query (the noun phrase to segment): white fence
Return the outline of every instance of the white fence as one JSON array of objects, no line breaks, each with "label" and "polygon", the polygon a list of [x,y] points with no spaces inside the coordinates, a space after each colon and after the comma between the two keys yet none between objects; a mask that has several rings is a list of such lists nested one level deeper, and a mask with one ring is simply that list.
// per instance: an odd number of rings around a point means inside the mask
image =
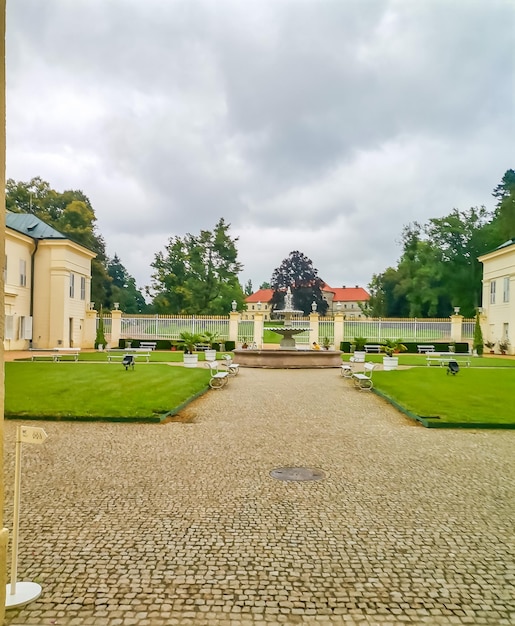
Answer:
[{"label": "white fence", "polygon": [[[364,337],[370,342],[381,342],[387,339],[400,339],[406,342],[426,341],[449,341],[455,333],[451,319],[386,319],[370,318],[341,320],[336,330],[334,318],[325,318],[319,317],[317,338],[322,342],[334,343],[335,336],[343,337],[343,341],[351,342],[356,337]],[[179,340],[181,332],[185,331],[202,334],[206,332],[217,333],[221,341],[232,340],[241,343],[251,343],[255,341],[254,320],[239,320],[232,332],[236,335],[231,337],[229,316],[196,316],[126,315],[122,314],[120,322],[120,339],[158,340],[160,339]],[[463,319],[461,323],[461,341],[469,341],[473,339],[475,320]],[[296,318],[289,323],[294,326],[313,328],[313,318]],[[301,345],[310,343],[310,330],[296,335],[296,342]],[[103,315],[104,332],[107,336],[111,336],[112,320],[110,315]]]}]

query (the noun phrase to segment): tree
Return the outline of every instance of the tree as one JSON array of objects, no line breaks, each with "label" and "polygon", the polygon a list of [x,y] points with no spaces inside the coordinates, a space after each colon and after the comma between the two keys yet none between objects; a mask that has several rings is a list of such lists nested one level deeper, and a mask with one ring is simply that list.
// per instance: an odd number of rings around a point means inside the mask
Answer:
[{"label": "tree", "polygon": [[304,315],[311,313],[313,301],[317,306],[317,311],[324,316],[328,307],[327,302],[323,299],[322,292],[323,281],[318,276],[318,270],[314,268],[311,260],[299,251],[292,251],[287,258],[283,260],[280,266],[274,270],[270,284],[274,292],[272,299],[272,311],[282,308],[286,291],[289,286],[292,292],[293,302],[296,309],[303,311]]},{"label": "tree", "polygon": [[259,288],[260,289],[271,289],[271,286],[269,282],[265,281],[263,282],[262,282]]},{"label": "tree", "polygon": [[244,295],[237,275],[243,269],[238,259],[236,243],[238,239],[229,237],[230,226],[221,217],[213,231],[202,230],[199,235],[187,234],[183,237],[175,236],[170,238],[164,252],[157,252],[151,265],[155,270],[152,276],[152,285],[146,290],[153,298],[153,305],[155,312],[170,313],[209,314],[225,314],[231,310],[231,302],[235,299],[239,307],[243,307]]},{"label": "tree", "polygon": [[476,314],[474,333],[473,346],[478,356],[482,356],[483,352],[484,343],[480,321],[479,310]]},{"label": "tree", "polygon": [[246,296],[248,296],[252,295],[253,291],[252,281],[249,279],[245,285],[243,290]]},{"label": "tree", "polygon": [[119,303],[120,309],[126,313],[141,313],[146,310],[147,306],[145,299],[141,291],[137,289],[135,280],[127,271],[116,253],[113,258],[108,260],[107,267],[107,272],[111,280],[108,290],[108,296],[109,306],[112,308],[115,302]]},{"label": "tree", "polygon": [[495,226],[497,230],[498,245],[515,238],[515,171],[511,169],[506,171],[500,183],[494,190],[492,194],[498,201],[495,213]]}]

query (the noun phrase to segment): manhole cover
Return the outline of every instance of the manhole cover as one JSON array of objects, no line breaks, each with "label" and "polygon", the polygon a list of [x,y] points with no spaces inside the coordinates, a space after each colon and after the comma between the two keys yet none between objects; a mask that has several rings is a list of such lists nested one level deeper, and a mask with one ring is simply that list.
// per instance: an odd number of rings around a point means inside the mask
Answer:
[{"label": "manhole cover", "polygon": [[325,478],[325,473],[318,469],[303,467],[284,467],[275,469],[270,472],[270,475],[274,478],[285,481],[303,481],[320,480]]}]

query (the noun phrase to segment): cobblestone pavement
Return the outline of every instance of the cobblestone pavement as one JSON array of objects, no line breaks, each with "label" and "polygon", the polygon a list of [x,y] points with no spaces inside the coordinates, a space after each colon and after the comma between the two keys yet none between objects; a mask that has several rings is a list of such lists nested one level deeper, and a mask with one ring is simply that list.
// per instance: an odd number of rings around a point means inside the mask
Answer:
[{"label": "cobblestone pavement", "polygon": [[[42,423],[49,437],[43,446],[23,445],[23,488],[18,579],[39,582],[44,590],[37,602],[7,612],[6,625],[123,626],[319,624],[377,625],[418,624],[515,624],[515,488],[515,431],[427,430],[412,422],[371,393],[357,391],[334,370],[244,370],[223,390],[209,392],[184,411],[193,422],[161,425]],[[326,473],[321,481],[287,482],[271,478],[271,469],[291,466],[314,467]],[[15,422],[6,422],[7,527],[11,525]]]}]

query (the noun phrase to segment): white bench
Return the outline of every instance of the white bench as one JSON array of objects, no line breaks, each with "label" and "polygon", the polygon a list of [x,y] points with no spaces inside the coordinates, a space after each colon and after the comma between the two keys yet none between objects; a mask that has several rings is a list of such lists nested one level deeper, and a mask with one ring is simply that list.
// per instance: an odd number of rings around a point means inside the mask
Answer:
[{"label": "white bench", "polygon": [[373,387],[372,374],[375,364],[373,363],[365,363],[363,373],[353,373],[352,378],[355,385],[359,390],[371,390]]},{"label": "white bench", "polygon": [[229,373],[226,371],[221,373],[218,369],[218,365],[219,365],[217,361],[212,361],[204,363],[210,369],[210,373],[211,377],[209,382],[209,386],[213,389],[220,389],[224,387],[227,383],[229,378]]},{"label": "white bench", "polygon": [[382,346],[378,344],[366,344],[364,347],[366,353],[380,353],[381,351]]},{"label": "white bench", "polygon": [[140,341],[139,348],[137,348],[141,350],[152,351],[156,349],[157,342],[150,342]]},{"label": "white bench", "polygon": [[422,354],[435,351],[435,349],[434,345],[417,345],[418,353]]},{"label": "white bench", "polygon": [[227,371],[230,376],[236,376],[239,372],[240,365],[233,362],[231,355],[223,355],[222,358],[221,366],[226,367]]},{"label": "white bench", "polygon": [[448,365],[450,361],[454,361],[459,364],[463,364],[470,367],[470,353],[431,352],[427,354],[426,358],[427,366],[430,366],[433,362],[441,366]]},{"label": "white bench", "polygon": [[58,348],[44,349],[30,348],[31,356],[31,360],[34,361],[40,359],[44,359],[53,360],[54,362],[58,362],[67,357],[71,360],[78,361],[80,350],[80,348]]},{"label": "white bench", "polygon": [[149,362],[150,358],[150,352],[146,351],[142,349],[136,349],[133,348],[121,350],[111,349],[105,351],[107,355],[108,362],[119,360],[123,361],[124,357],[128,355],[132,355],[135,359],[140,357],[145,358],[147,363]]},{"label": "white bench", "polygon": [[351,363],[343,363],[341,366],[340,373],[342,377],[347,378],[352,378],[353,373],[353,364]]}]

